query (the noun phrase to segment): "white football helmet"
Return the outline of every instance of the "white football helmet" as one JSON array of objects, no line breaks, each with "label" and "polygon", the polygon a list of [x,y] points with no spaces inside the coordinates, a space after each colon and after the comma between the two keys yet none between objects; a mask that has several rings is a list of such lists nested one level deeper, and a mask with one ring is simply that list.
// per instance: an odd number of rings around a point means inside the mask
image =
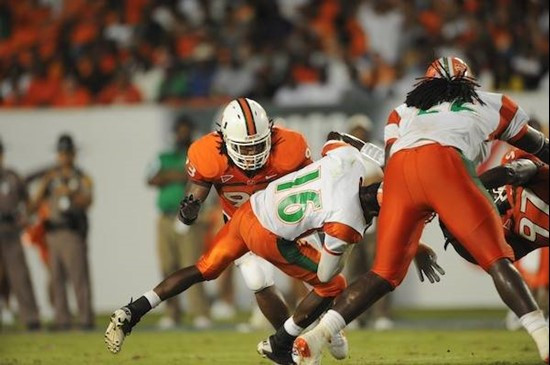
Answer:
[{"label": "white football helmet", "polygon": [[220,124],[220,129],[229,156],[235,164],[235,165],[244,170],[255,170],[261,168],[268,160],[271,148],[271,130],[272,124],[263,108],[259,103],[247,98],[239,98],[230,102],[223,111]]}]

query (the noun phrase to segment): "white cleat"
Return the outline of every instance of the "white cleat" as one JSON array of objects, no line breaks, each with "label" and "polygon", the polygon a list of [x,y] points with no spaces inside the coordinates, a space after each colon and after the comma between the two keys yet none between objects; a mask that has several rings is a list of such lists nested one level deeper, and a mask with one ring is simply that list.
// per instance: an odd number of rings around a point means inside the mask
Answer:
[{"label": "white cleat", "polygon": [[324,335],[322,330],[319,326],[314,329],[300,336],[294,341],[293,350],[297,355],[297,365],[320,365],[321,363],[322,348],[328,344],[327,338],[328,336]]},{"label": "white cleat", "polygon": [[105,333],[104,338],[107,348],[111,353],[116,354],[120,351],[125,338],[131,331],[131,327],[130,323],[131,319],[131,314],[130,310],[125,307],[117,310],[112,314],[110,318],[110,322]]},{"label": "white cleat", "polygon": [[328,345],[329,351],[333,358],[337,360],[342,360],[348,357],[349,350],[349,346],[348,341],[343,331],[340,332],[333,336],[330,340]]}]

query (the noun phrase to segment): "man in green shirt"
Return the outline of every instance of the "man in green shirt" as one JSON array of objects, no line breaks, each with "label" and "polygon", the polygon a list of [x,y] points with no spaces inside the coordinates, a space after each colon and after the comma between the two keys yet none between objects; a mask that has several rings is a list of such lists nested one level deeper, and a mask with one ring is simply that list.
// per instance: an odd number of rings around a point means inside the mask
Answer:
[{"label": "man in green shirt", "polygon": [[[157,157],[148,178],[148,185],[158,188],[157,207],[160,213],[157,225],[157,248],[163,277],[167,276],[178,269],[191,265],[198,259],[202,251],[202,245],[205,225],[199,223],[191,228],[178,221],[177,216],[180,201],[183,199],[187,177],[185,166],[187,155],[187,150],[192,141],[193,125],[190,119],[186,116],[179,116],[175,123],[173,130],[175,140],[174,147],[170,150],[161,152]],[[189,312],[193,315],[195,328],[204,328],[210,326],[210,321],[208,317],[209,307],[203,286],[192,287],[188,292]],[[181,321],[181,308],[177,298],[167,301],[167,312],[158,325],[162,328],[169,328],[179,325]]]}]

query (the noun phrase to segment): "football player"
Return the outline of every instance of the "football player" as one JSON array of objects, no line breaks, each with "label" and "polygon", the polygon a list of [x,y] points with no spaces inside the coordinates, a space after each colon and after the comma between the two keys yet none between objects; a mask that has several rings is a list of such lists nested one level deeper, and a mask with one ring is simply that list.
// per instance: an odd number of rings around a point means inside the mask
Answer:
[{"label": "football player", "polygon": [[[549,246],[549,167],[536,157],[518,149],[514,149],[504,156],[502,165],[489,170],[480,175],[480,180],[486,188],[491,190],[491,194],[502,219],[506,240],[514,252],[514,260],[518,260],[536,249]],[[460,255],[470,262],[477,264],[477,262],[449,231],[442,222],[439,222],[447,240],[445,245],[451,244]]]},{"label": "football player", "polygon": [[[258,344],[257,350],[259,354],[272,360],[279,364],[295,364],[292,355],[292,345],[297,336],[303,332],[305,325],[313,321],[305,323],[299,319],[302,315],[299,308],[295,314],[285,322],[284,326],[278,329],[276,333]],[[384,162],[384,154],[383,150],[372,144],[364,142],[348,134],[335,132],[331,132],[323,150],[323,156],[338,148],[346,148],[337,153],[349,153],[349,145],[360,151],[374,161],[381,167]],[[445,275],[444,271],[437,263],[437,254],[427,245],[420,243],[415,256],[415,261],[420,280],[424,282],[424,275],[431,282],[439,281],[439,275]],[[376,178],[362,181],[363,186],[359,189],[361,208],[369,227],[373,217],[378,216],[379,210],[378,198],[380,182],[375,182],[369,185]],[[324,242],[323,250],[329,253],[325,258],[329,257],[333,260],[338,260],[341,266],[345,261],[343,253],[349,247],[342,242],[338,242],[328,235],[328,241]],[[333,337],[329,342],[329,348],[332,356],[338,359],[345,359],[348,351],[347,344],[344,348],[334,343],[341,338]],[[312,320],[320,316],[320,310],[307,314]],[[320,267],[318,276],[322,277],[324,274]],[[382,170],[376,170],[379,175]],[[332,245],[336,247],[331,249]]]},{"label": "football player", "polygon": [[[364,154],[349,145],[334,141],[325,146],[324,158],[301,169],[271,182],[265,189],[257,192],[234,212],[231,219],[217,234],[212,244],[195,265],[178,270],[169,276],[152,290],[147,292],[137,300],[114,312],[105,335],[105,341],[109,350],[114,353],[120,351],[124,339],[144,315],[163,301],[184,291],[193,284],[218,277],[227,266],[250,251],[272,263],[288,275],[310,284],[313,288],[299,305],[294,316],[288,319],[281,327],[290,328],[294,331],[308,326],[331,304],[334,297],[344,290],[346,283],[344,277],[338,273],[342,268],[346,252],[353,243],[359,242],[371,219],[361,199],[363,190],[368,185],[380,180],[382,176],[381,168]],[[296,241],[316,230],[322,230],[325,234],[324,249],[320,252],[308,244],[300,244]],[[292,363],[290,351],[294,336],[288,342],[287,359],[278,363]]]},{"label": "football player", "polygon": [[386,157],[387,161],[384,178],[384,200],[379,213],[376,256],[372,269],[349,286],[313,330],[297,338],[294,344],[303,364],[317,364],[322,349],[331,337],[380,298],[397,287],[405,277],[428,216],[436,212],[449,230],[492,278],[499,294],[508,307],[514,311],[535,342],[542,360],[548,362],[549,339],[547,323],[524,281],[511,262],[514,256],[512,249],[506,242],[500,219],[492,201],[476,176],[472,161],[477,159],[485,140],[500,139],[536,156],[547,164],[549,159],[548,140],[539,132],[527,125],[528,115],[509,98],[500,94],[477,91],[478,85],[464,62],[456,57],[444,57],[436,60],[429,66],[425,75],[408,94],[405,103],[391,112],[385,129]]},{"label": "football player", "polygon": [[[186,198],[181,202],[180,219],[185,225],[191,225],[197,219],[201,205],[208,195],[212,187],[216,190],[221,201],[225,222],[229,220],[237,209],[247,201],[254,192],[264,189],[268,183],[289,173],[297,170],[311,163],[310,151],[305,139],[300,133],[273,125],[262,106],[251,99],[241,98],[232,101],[224,108],[217,130],[195,141],[189,148],[187,166],[189,182],[186,192]],[[240,270],[246,286],[254,292],[259,308],[269,321],[276,328],[280,327],[289,316],[289,310],[274,285],[273,266],[251,252],[236,260],[235,264]]]}]

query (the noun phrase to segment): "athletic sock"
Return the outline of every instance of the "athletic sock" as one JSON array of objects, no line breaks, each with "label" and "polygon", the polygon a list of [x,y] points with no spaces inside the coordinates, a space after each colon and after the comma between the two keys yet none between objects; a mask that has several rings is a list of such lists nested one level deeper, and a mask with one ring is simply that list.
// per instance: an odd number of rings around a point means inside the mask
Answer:
[{"label": "athletic sock", "polygon": [[329,333],[325,333],[327,340],[345,328],[346,323],[343,317],[337,312],[333,310],[329,310],[323,317],[320,322],[319,326],[324,328]]},{"label": "athletic sock", "polygon": [[523,315],[520,319],[520,321],[523,326],[531,336],[535,342],[539,351],[540,356],[544,360],[548,358],[549,352],[549,328],[547,323],[541,310],[537,310]]},{"label": "athletic sock", "polygon": [[284,324],[283,326],[279,328],[274,336],[272,336],[273,345],[278,349],[283,349],[290,350],[294,341],[299,334],[304,330],[296,324],[291,316]]},{"label": "athletic sock", "polygon": [[300,335],[303,330],[303,328],[299,326],[294,322],[293,317],[291,317],[286,320],[284,324],[284,328],[289,335],[296,337]]},{"label": "athletic sock", "polygon": [[152,290],[150,290],[143,295],[148,301],[152,309],[158,306],[162,301],[158,295]]},{"label": "athletic sock", "polygon": [[159,296],[152,290],[147,292],[142,296],[136,300],[131,302],[126,306],[130,311],[132,315],[131,321],[131,325],[134,326],[141,318],[144,315],[152,309],[160,304],[161,300]]}]

